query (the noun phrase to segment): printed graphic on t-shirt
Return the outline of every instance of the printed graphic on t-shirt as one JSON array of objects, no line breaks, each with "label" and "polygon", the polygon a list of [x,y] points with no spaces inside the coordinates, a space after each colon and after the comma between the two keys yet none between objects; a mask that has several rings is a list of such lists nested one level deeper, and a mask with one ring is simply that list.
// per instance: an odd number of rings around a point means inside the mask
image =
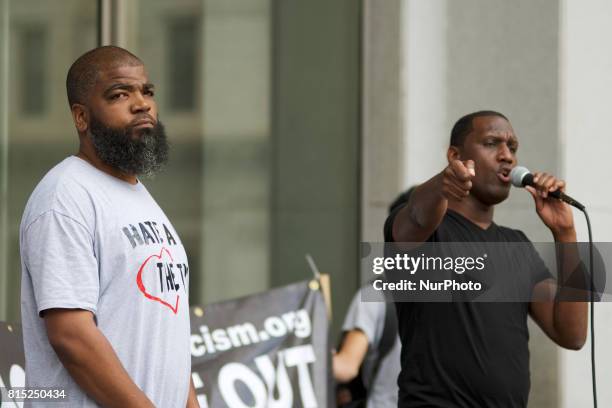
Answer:
[{"label": "printed graphic on t-shirt", "polygon": [[170,230],[165,224],[161,223],[161,228],[155,221],[146,221],[135,224],[131,224],[121,229],[133,248],[151,245],[151,253],[141,262],[136,277],[136,283],[139,290],[145,298],[167,309],[177,315],[181,298],[188,294],[188,282],[189,268],[187,262],[177,262],[173,256],[173,250],[177,246],[177,242]]}]

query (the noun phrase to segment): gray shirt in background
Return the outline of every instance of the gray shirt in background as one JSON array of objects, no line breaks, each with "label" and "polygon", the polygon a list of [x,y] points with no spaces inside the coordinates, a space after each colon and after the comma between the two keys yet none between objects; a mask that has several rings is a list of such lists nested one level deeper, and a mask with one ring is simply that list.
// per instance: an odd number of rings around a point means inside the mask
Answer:
[{"label": "gray shirt in background", "polygon": [[[363,379],[368,391],[367,407],[372,408],[396,408],[398,403],[398,391],[397,380],[400,370],[400,356],[401,346],[398,335],[396,337],[395,344],[381,362],[378,368],[378,374],[375,379],[371,379],[374,364],[379,358],[378,351],[384,328],[386,307],[384,294],[380,294],[380,301],[374,302],[365,302],[360,299],[363,288],[354,295],[343,325],[344,332],[356,329],[361,330],[366,336],[368,340],[368,350],[363,363]],[[387,305],[394,308],[393,304]]]}]

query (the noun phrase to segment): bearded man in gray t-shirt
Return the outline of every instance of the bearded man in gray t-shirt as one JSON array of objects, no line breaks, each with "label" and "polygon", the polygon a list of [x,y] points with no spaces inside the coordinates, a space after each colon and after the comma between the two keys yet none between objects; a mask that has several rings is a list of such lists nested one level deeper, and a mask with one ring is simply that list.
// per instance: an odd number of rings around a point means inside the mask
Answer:
[{"label": "bearded man in gray t-shirt", "polygon": [[[198,407],[190,372],[188,291],[189,287],[189,267],[185,250],[173,226],[136,176],[155,173],[167,161],[168,147],[163,126],[158,119],[153,86],[149,81],[142,61],[124,49],[106,46],[89,51],[74,62],[67,75],[68,100],[80,143],[77,155],[68,157],[49,171],[34,190],[25,208],[20,230],[22,269],[22,291],[21,306],[26,363],[26,387],[30,389],[51,388],[61,390],[65,398],[54,401],[54,407],[94,407],[98,406],[133,407]],[[47,406],[47,402],[30,402],[31,406]]]}]

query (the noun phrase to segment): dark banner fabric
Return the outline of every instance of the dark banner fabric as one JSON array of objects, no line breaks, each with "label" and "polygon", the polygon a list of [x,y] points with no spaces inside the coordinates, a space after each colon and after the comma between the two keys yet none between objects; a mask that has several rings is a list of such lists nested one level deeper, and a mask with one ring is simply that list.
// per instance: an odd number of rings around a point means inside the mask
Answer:
[{"label": "dark banner fabric", "polygon": [[191,331],[191,344],[193,377],[201,406],[241,408],[252,407],[330,407],[331,386],[330,357],[328,342],[328,321],[325,303],[317,281],[305,281],[259,294],[207,306],[203,309],[192,307]]},{"label": "dark banner fabric", "polygon": [[[301,282],[242,298],[212,304],[204,307],[197,306],[191,307],[191,333],[192,377],[201,408],[241,407],[311,408],[332,406],[333,402],[327,310],[318,280]],[[8,390],[25,387],[25,361],[20,326],[0,322],[0,387],[4,395]],[[10,404],[18,401],[3,395],[2,402]]]},{"label": "dark banner fabric", "polygon": [[0,391],[2,395],[0,406],[5,407],[18,406],[12,403],[13,399],[8,397],[7,392],[11,389],[22,389],[25,384],[25,359],[22,338],[21,326],[0,322]]}]

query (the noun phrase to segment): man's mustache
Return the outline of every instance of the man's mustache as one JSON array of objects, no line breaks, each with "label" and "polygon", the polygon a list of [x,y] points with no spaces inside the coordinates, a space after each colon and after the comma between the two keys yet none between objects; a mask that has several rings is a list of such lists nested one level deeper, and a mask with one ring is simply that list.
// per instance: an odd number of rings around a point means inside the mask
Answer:
[{"label": "man's mustache", "polygon": [[158,125],[157,124],[157,120],[152,117],[151,115],[147,114],[143,114],[138,116],[127,125],[126,128],[131,128],[144,124],[149,123],[154,126]]}]

